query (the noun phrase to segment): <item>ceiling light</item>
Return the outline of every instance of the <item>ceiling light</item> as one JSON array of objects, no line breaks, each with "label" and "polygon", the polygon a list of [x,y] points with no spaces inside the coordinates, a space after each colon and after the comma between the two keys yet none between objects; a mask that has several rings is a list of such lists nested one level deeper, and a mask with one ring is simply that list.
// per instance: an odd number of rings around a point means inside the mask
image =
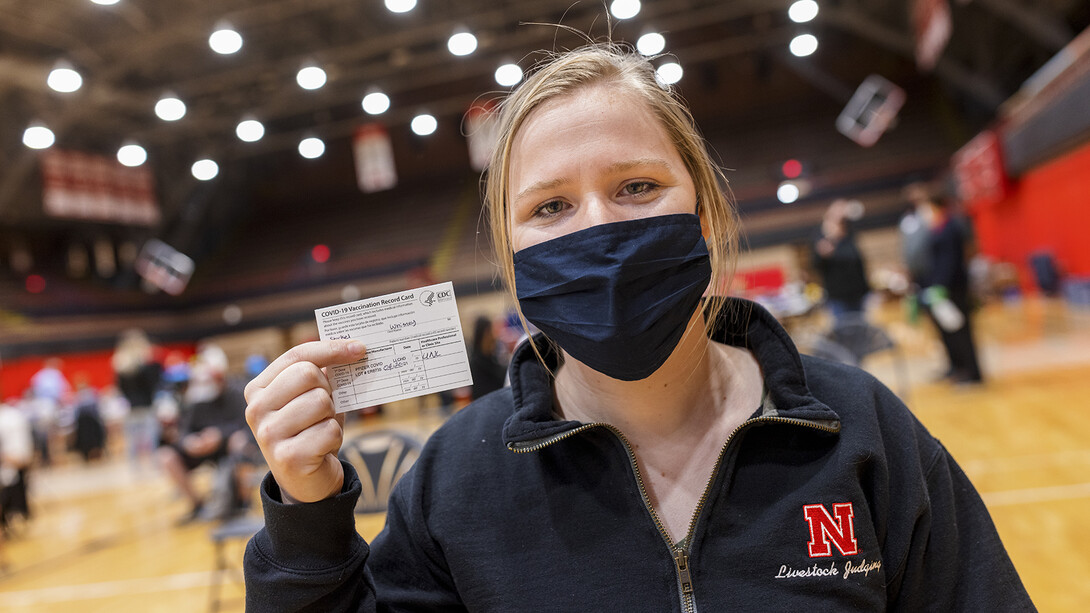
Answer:
[{"label": "ceiling light", "polygon": [[437,128],[437,121],[435,117],[429,114],[418,114],[411,122],[411,128],[414,133],[420,136],[426,136],[435,132]]},{"label": "ceiling light", "polygon": [[780,184],[777,190],[777,197],[780,202],[784,204],[791,204],[798,200],[800,193],[799,187],[794,182],[786,181]]},{"label": "ceiling light", "polygon": [[319,67],[315,66],[307,66],[298,71],[296,79],[300,87],[309,90],[314,90],[322,87],[327,82],[327,75],[325,71]]},{"label": "ceiling light", "polygon": [[298,145],[298,151],[301,156],[308,159],[315,159],[323,155],[325,151],[325,144],[321,139],[314,137],[308,137],[300,141]]},{"label": "ceiling light", "polygon": [[798,0],[789,7],[788,14],[789,18],[794,22],[799,23],[804,23],[813,20],[817,15],[819,11],[819,5],[813,0]]},{"label": "ceiling light", "polygon": [[82,79],[81,75],[65,63],[58,63],[56,67],[50,72],[47,78],[47,83],[49,87],[55,91],[63,93],[70,93],[79,90],[82,85]]},{"label": "ceiling light", "polygon": [[186,110],[186,106],[183,101],[171,95],[164,95],[156,104],[154,109],[157,116],[164,121],[175,121],[184,117]]},{"label": "ceiling light", "polygon": [[227,55],[235,53],[241,49],[243,42],[241,35],[236,31],[229,27],[224,26],[218,29],[209,36],[209,45],[213,51],[217,53]]},{"label": "ceiling light", "polygon": [[144,164],[147,159],[147,153],[145,149],[139,145],[134,143],[129,143],[120,147],[117,153],[117,158],[120,163],[128,167],[136,167]]},{"label": "ceiling light", "polygon": [[219,169],[218,164],[214,161],[210,159],[201,159],[194,163],[191,168],[192,175],[197,179],[203,181],[207,181],[213,179],[218,175]]},{"label": "ceiling light", "polygon": [[495,72],[495,79],[498,84],[502,86],[512,86],[520,82],[523,76],[523,71],[517,64],[511,63],[500,66]]},{"label": "ceiling light", "polygon": [[473,53],[477,47],[477,40],[475,36],[468,32],[460,32],[451,36],[448,40],[447,46],[449,51],[456,56],[464,56]]},{"label": "ceiling light", "polygon": [[641,6],[639,0],[614,0],[610,7],[610,10],[614,17],[621,20],[631,18],[635,16],[639,13]]},{"label": "ceiling light", "polygon": [[413,9],[417,5],[417,0],[385,0],[385,5],[388,10],[394,13],[404,13]]},{"label": "ceiling light", "polygon": [[639,53],[645,56],[651,56],[662,52],[665,47],[665,39],[660,33],[651,32],[643,35],[639,38],[636,45]]},{"label": "ceiling light", "polygon": [[659,81],[666,85],[671,85],[678,82],[683,77],[683,70],[679,63],[673,62],[667,62],[658,67],[656,71],[656,76]]},{"label": "ceiling light", "polygon": [[117,4],[120,0],[90,0],[95,4],[105,6],[109,6]]},{"label": "ceiling light", "polygon": [[236,127],[236,134],[238,138],[246,142],[255,142],[261,139],[264,135],[265,129],[262,123],[254,119],[248,119],[240,122]]},{"label": "ceiling light", "polygon": [[46,127],[39,124],[29,126],[24,132],[23,143],[28,147],[34,149],[46,149],[53,145],[55,141],[54,133]]},{"label": "ceiling light", "polygon": [[388,96],[381,92],[373,92],[366,95],[362,100],[362,109],[369,114],[374,115],[382,114],[390,108],[390,100]]},{"label": "ceiling light", "polygon": [[805,57],[814,53],[818,46],[818,41],[815,36],[808,34],[803,34],[795,37],[790,43],[789,48],[792,54],[798,57]]}]

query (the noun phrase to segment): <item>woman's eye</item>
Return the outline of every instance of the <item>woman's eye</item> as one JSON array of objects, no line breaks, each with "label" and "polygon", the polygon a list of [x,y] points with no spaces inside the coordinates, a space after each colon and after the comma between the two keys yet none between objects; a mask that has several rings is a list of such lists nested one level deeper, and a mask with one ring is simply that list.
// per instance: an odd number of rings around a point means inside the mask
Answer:
[{"label": "woman's eye", "polygon": [[647,181],[639,181],[635,182],[629,183],[622,188],[625,195],[636,196],[645,194],[653,190],[657,187],[657,184]]},{"label": "woman's eye", "polygon": [[546,217],[556,215],[563,211],[565,207],[565,203],[559,200],[554,200],[542,204],[535,209],[534,214],[536,216],[544,216]]}]

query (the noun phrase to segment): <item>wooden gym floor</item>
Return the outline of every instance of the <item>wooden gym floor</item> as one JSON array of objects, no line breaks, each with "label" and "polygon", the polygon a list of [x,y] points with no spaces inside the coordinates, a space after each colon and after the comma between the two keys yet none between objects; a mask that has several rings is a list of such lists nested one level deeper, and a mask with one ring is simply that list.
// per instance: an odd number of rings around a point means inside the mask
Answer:
[{"label": "wooden gym floor", "polygon": [[[866,366],[895,389],[907,389],[908,404],[937,437],[943,441],[976,484],[1032,597],[1042,612],[1084,611],[1090,595],[1090,488],[1090,425],[1086,413],[1090,391],[1090,311],[1074,311],[1055,301],[1029,300],[1020,303],[987,306],[977,317],[978,340],[988,384],[965,388],[932,382],[945,365],[931,329],[925,324],[908,325],[897,311],[883,308],[875,316],[898,342],[902,355],[875,356]],[[187,612],[208,610],[211,585],[223,578],[223,612],[242,611],[242,588],[235,573],[222,578],[216,575],[210,523],[176,527],[173,522],[187,509],[163,477],[153,470],[134,471],[123,460],[111,459],[89,467],[73,461],[34,474],[34,519],[2,547],[6,570],[0,572],[0,613],[107,612]],[[438,425],[437,417],[403,414],[399,418],[373,419],[357,428],[397,425],[427,434]],[[383,517],[358,516],[357,528],[368,539],[381,529]],[[242,541],[229,545],[229,554],[236,564],[241,561]]]}]

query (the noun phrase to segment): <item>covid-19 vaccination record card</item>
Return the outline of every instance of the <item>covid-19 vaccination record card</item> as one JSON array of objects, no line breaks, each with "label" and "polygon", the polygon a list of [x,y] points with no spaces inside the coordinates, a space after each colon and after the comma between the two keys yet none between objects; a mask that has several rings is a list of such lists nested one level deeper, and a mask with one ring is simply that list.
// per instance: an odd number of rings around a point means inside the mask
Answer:
[{"label": "covid-19 vaccination record card", "polygon": [[339,413],[470,385],[472,381],[452,284],[447,282],[315,310],[321,340],[352,339],[362,341],[367,349],[365,359],[352,364],[332,367],[329,371],[336,411]]}]

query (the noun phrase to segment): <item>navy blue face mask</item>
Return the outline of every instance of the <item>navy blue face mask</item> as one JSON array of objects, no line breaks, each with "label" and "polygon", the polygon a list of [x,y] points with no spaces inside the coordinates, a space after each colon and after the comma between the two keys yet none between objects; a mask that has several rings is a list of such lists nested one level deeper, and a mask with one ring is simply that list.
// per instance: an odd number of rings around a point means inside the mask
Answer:
[{"label": "navy blue face mask", "polygon": [[702,235],[699,217],[694,214],[675,214],[598,225],[523,249],[513,254],[517,296],[523,315],[572,357],[609,377],[627,381],[644,379],[659,369],[676,347],[711,278],[710,256]]}]

